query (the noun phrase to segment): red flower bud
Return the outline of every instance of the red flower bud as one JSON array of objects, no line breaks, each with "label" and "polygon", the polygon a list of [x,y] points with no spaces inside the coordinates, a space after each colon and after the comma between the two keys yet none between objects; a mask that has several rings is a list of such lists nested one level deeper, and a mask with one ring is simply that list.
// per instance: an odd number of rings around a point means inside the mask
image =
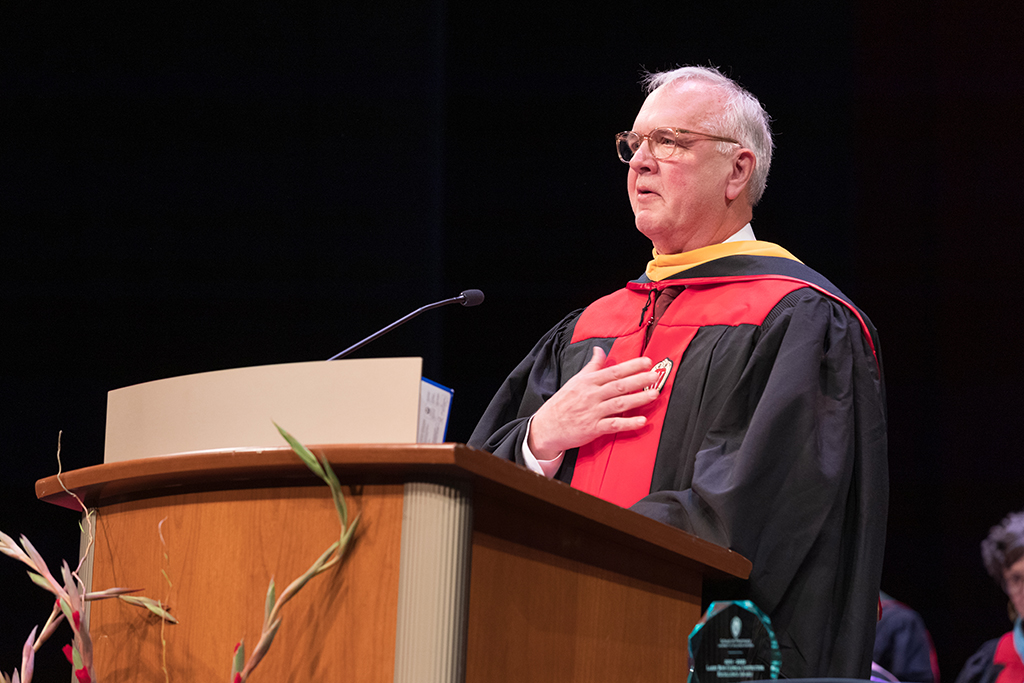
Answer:
[{"label": "red flower bud", "polygon": [[80,612],[76,610],[72,612],[72,616],[74,624],[74,631],[80,631],[81,623],[81,619]]},{"label": "red flower bud", "polygon": [[92,683],[92,680],[87,669],[81,668],[74,672],[76,677],[80,683]]},{"label": "red flower bud", "polygon": [[233,679],[232,683],[241,683],[242,679],[241,675],[240,673],[236,673]]},{"label": "red flower bud", "polygon": [[73,664],[73,650],[71,644],[66,644],[62,649],[62,650],[66,657],[69,663]]}]

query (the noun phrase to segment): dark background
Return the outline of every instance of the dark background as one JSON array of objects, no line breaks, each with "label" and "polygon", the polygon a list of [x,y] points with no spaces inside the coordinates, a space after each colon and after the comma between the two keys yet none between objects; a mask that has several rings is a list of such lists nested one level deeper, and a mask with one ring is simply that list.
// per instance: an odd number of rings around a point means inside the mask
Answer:
[{"label": "dark background", "polygon": [[[754,226],[759,238],[779,242],[838,284],[874,319],[882,338],[889,393],[891,493],[884,589],[924,613],[949,682],[981,641],[1006,632],[1005,599],[981,568],[977,543],[1006,512],[1024,507],[1017,429],[1020,418],[1021,189],[1022,9],[1018,2],[892,2],[650,3],[635,7],[559,2],[501,4],[484,9],[464,0],[352,4],[247,2],[179,4],[155,1],[118,9],[45,1],[0,3],[0,428],[3,436],[0,531],[29,536],[53,566],[77,555],[77,516],[34,500],[33,481],[54,473],[59,430],[65,470],[101,463],[106,392],[124,385],[207,370],[325,358],[414,308],[474,286],[488,295],[480,308],[451,307],[425,315],[359,353],[363,356],[423,355],[426,375],[457,390],[448,439],[464,442],[498,383],[540,335],[564,315],[640,273],[650,246],[635,230],[611,136],[629,127],[642,100],[638,73],[688,63],[718,65],[760,97],[773,117],[778,152]],[[0,558],[0,669],[11,672],[31,626],[45,621],[51,602],[12,559]],[[36,681],[68,680],[57,636],[40,652]]]}]

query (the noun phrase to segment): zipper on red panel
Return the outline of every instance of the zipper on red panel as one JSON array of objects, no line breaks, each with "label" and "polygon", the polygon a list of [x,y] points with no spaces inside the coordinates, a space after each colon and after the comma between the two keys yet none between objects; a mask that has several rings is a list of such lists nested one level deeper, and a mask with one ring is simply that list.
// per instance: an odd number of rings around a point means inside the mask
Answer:
[{"label": "zipper on red panel", "polygon": [[[640,322],[638,327],[647,327],[641,349],[641,354],[644,352],[652,334],[653,326],[655,322],[655,318],[657,306],[657,300],[660,290],[656,288],[652,288],[649,292],[647,300],[641,312]],[[650,318],[644,319],[649,308],[650,308]]]}]

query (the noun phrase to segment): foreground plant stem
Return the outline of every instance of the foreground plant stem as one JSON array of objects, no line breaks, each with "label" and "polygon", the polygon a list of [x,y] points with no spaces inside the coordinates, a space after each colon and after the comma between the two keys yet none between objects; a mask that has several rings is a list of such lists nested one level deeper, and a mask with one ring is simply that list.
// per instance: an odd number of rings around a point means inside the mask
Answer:
[{"label": "foreground plant stem", "polygon": [[271,579],[265,600],[264,619],[260,638],[247,661],[245,657],[244,637],[236,646],[232,661],[231,683],[244,683],[268,651],[282,623],[280,615],[281,609],[314,577],[341,563],[359,521],[359,514],[349,525],[347,506],[339,481],[325,456],[318,457],[275,422],[275,426],[292,449],[309,469],[329,486],[341,528],[339,540],[331,544],[305,573],[291,583],[280,596],[276,596],[275,581]]}]

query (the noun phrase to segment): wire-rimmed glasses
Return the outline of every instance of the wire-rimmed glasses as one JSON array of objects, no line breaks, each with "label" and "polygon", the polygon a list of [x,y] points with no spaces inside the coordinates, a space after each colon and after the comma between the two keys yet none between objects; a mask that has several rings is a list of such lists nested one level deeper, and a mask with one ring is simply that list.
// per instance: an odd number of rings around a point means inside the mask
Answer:
[{"label": "wire-rimmed glasses", "polygon": [[615,136],[617,155],[623,163],[629,163],[645,140],[648,141],[649,153],[655,158],[661,160],[668,158],[679,148],[687,148],[686,136],[698,136],[702,139],[706,139],[737,144],[742,144],[733,138],[718,136],[700,132],[666,127],[659,127],[645,135],[632,131],[622,131]]}]

